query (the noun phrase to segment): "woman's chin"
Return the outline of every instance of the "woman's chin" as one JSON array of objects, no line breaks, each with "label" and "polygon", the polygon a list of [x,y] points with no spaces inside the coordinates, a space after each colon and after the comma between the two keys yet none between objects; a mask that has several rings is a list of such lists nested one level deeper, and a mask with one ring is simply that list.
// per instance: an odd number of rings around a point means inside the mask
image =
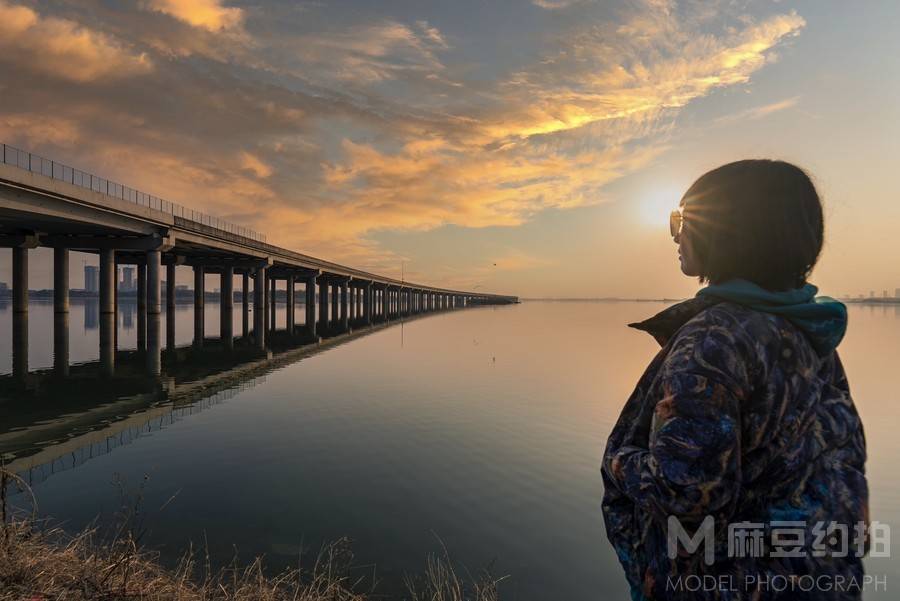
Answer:
[{"label": "woman's chin", "polygon": [[679,257],[680,261],[680,268],[683,274],[690,277],[695,277],[699,275],[696,269],[695,269],[684,260],[684,257]]}]

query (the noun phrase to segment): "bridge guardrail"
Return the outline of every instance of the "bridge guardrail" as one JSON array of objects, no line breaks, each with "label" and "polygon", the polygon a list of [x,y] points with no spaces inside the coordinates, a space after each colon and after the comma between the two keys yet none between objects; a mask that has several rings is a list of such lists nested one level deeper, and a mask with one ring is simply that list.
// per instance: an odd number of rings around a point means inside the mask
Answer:
[{"label": "bridge guardrail", "polygon": [[257,242],[266,243],[266,236],[251,229],[234,224],[210,215],[189,209],[183,206],[77,169],[3,143],[0,147],[0,159],[3,163],[126,201],[170,214],[179,219],[181,227],[206,232],[211,228],[233,240],[247,239]]}]

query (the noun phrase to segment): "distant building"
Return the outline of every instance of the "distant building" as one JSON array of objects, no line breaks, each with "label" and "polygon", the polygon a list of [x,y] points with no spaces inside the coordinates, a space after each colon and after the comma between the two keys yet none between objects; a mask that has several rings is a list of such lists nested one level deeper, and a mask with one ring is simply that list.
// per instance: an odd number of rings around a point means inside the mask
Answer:
[{"label": "distant building", "polygon": [[4,296],[8,294],[9,290],[8,284],[5,282],[0,282],[0,296]]},{"label": "distant building", "polygon": [[900,299],[900,288],[896,288],[895,291],[895,298]]},{"label": "distant building", "polygon": [[127,266],[122,268],[122,291],[131,291],[135,290],[135,268],[132,266]]},{"label": "distant building", "polygon": [[888,290],[884,289],[886,290],[883,290],[883,298],[888,298]]},{"label": "distant building", "polygon": [[98,293],[99,289],[98,282],[99,282],[98,275],[99,268],[96,266],[84,265],[84,290],[88,293]]},{"label": "distant building", "polygon": [[875,298],[875,294],[874,290],[870,290],[869,297],[870,298]]}]

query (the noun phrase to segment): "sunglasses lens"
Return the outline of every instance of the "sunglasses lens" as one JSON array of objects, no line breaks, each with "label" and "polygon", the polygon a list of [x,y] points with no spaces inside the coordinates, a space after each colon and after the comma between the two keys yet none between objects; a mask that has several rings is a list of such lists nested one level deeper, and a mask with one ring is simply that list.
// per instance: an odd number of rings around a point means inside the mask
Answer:
[{"label": "sunglasses lens", "polygon": [[670,215],[670,232],[672,237],[677,236],[680,230],[681,226],[682,216],[679,211],[673,211]]}]

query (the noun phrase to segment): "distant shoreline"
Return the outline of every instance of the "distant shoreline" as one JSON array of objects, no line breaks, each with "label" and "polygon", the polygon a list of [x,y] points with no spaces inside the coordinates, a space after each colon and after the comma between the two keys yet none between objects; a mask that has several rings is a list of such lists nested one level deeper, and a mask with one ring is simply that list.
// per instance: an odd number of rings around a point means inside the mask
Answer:
[{"label": "distant shoreline", "polygon": [[592,298],[588,297],[584,298],[551,298],[553,297],[542,298],[536,297],[532,298],[520,297],[520,302],[613,302],[660,302],[669,303],[680,302],[687,299],[681,298],[622,298],[612,297]]},{"label": "distant shoreline", "polygon": [[[685,298],[626,298],[612,297],[590,298],[591,297],[579,298],[575,297],[571,298],[533,297],[520,297],[520,302],[645,302],[668,303],[680,302],[686,300]],[[884,305],[891,306],[900,305],[900,297],[891,297],[883,298],[866,298],[862,299],[854,298],[838,298],[837,300],[847,304],[876,305]]]}]

